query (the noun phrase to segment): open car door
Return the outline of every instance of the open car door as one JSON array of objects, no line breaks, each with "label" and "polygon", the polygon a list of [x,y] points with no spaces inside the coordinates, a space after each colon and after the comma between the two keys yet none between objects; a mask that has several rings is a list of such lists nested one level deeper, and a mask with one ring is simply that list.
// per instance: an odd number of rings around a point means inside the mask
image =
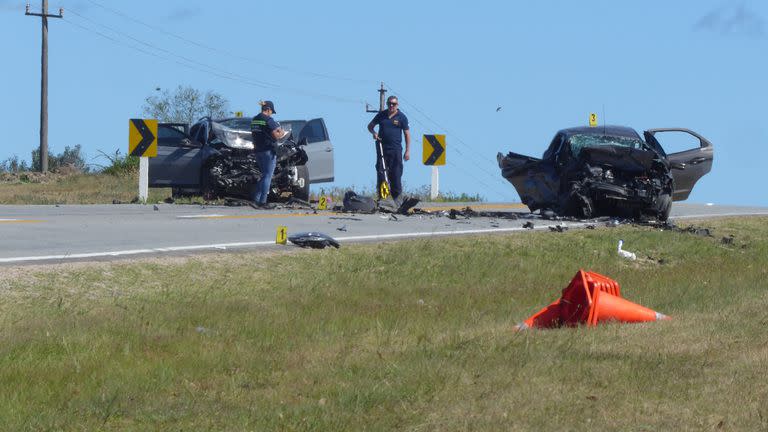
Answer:
[{"label": "open car door", "polygon": [[497,160],[503,177],[513,184],[522,202],[532,211],[544,208],[554,208],[558,202],[559,180],[554,168],[551,164],[540,159],[509,152],[506,156],[501,153],[497,153]]},{"label": "open car door", "polygon": [[666,155],[671,165],[671,171],[674,181],[673,201],[681,201],[687,199],[697,181],[711,170],[713,159],[713,146],[708,140],[697,133],[688,129],[680,128],[658,128],[644,131],[646,142],[655,147],[660,147],[664,140],[662,136],[666,133],[671,132],[678,133],[682,132],[690,135],[697,139],[700,145],[698,147]]},{"label": "open car door", "polygon": [[195,124],[191,131],[192,137],[172,125],[158,124],[158,150],[157,157],[149,159],[149,187],[186,187],[195,188],[199,187],[202,158],[202,143],[197,139],[205,135],[204,127]]}]

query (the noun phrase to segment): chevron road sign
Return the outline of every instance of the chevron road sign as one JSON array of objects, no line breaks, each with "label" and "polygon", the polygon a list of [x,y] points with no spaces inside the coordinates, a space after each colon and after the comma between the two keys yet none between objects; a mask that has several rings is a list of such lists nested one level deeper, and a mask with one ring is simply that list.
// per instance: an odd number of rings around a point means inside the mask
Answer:
[{"label": "chevron road sign", "polygon": [[157,157],[157,145],[158,121],[153,119],[130,119],[129,124],[129,155],[143,157]]},{"label": "chevron road sign", "polygon": [[441,166],[446,164],[446,142],[445,135],[423,135],[423,161],[424,165]]}]

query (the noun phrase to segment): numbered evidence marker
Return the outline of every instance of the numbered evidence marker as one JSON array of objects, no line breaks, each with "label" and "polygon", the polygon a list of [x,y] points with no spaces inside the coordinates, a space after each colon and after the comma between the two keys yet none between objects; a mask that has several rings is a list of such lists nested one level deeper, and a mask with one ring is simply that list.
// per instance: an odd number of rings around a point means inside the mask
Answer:
[{"label": "numbered evidence marker", "polygon": [[285,226],[278,226],[276,236],[276,244],[286,245],[287,241],[287,227]]},{"label": "numbered evidence marker", "polygon": [[598,126],[598,122],[597,115],[596,113],[590,113],[589,118],[589,126],[592,127],[596,127]]},{"label": "numbered evidence marker", "polygon": [[317,210],[327,210],[328,205],[326,196],[321,196],[319,199]]},{"label": "numbered evidence marker", "polygon": [[243,116],[243,111],[236,111],[235,113],[235,117],[240,118],[244,117]]}]

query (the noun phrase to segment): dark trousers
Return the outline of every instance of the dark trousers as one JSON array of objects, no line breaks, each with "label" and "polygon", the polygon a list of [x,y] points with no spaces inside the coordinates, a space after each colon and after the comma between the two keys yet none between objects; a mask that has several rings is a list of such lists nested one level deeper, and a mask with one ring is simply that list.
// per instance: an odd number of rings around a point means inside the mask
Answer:
[{"label": "dark trousers", "polygon": [[[393,199],[398,198],[402,192],[402,185],[401,180],[403,169],[402,148],[398,147],[393,148],[383,147],[383,157],[386,165],[389,182],[390,191]],[[379,155],[379,149],[377,144],[376,146],[377,158],[376,162],[377,180],[377,189],[385,179],[383,167]]]}]

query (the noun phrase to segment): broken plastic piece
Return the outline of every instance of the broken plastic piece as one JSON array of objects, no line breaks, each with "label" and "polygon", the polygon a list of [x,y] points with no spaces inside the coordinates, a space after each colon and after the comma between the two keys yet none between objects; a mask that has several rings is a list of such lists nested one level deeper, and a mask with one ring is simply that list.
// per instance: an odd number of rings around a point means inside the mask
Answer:
[{"label": "broken plastic piece", "polygon": [[304,232],[295,234],[288,237],[288,241],[301,247],[306,247],[318,249],[322,249],[329,246],[339,248],[340,244],[333,238],[323,233],[315,232]]},{"label": "broken plastic piece", "polygon": [[618,242],[618,247],[617,249],[619,256],[631,260],[636,260],[637,258],[635,253],[623,250],[623,245],[624,241],[620,239]]}]

